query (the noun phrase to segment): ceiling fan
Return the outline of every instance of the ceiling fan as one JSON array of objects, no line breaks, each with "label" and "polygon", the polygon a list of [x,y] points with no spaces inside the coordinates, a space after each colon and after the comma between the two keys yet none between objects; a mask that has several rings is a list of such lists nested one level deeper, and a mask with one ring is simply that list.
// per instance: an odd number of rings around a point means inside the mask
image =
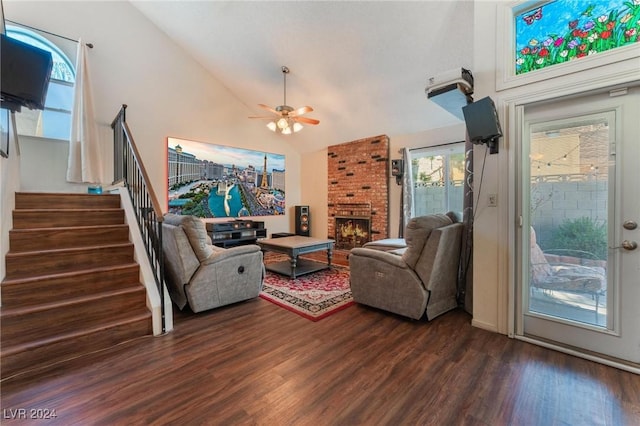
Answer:
[{"label": "ceiling fan", "polygon": [[284,80],[284,104],[273,108],[263,104],[258,104],[259,107],[276,115],[276,117],[270,116],[254,116],[248,117],[254,119],[271,119],[267,126],[272,131],[284,134],[290,134],[300,131],[303,127],[301,123],[313,125],[319,124],[319,120],[301,116],[314,110],[309,106],[305,106],[295,109],[286,104],[286,75],[290,72],[287,66],[281,66]]}]

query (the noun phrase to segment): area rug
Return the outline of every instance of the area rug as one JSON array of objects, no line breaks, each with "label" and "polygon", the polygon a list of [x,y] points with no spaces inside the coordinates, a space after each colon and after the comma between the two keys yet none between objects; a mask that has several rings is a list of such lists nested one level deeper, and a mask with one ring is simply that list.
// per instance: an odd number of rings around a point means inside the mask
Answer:
[{"label": "area rug", "polygon": [[[332,268],[297,277],[293,279],[273,272],[267,271],[260,297],[312,321],[317,321],[348,307],[354,304],[349,283],[349,268],[341,266],[333,265]],[[266,262],[274,260],[265,258]]]}]

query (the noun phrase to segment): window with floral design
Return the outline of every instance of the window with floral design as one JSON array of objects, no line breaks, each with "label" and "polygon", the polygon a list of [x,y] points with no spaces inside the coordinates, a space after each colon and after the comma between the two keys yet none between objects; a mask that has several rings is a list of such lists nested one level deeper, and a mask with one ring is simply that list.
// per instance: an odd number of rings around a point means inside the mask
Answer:
[{"label": "window with floral design", "polygon": [[521,74],[578,59],[634,43],[640,42],[640,0],[554,0],[514,16],[515,22],[515,74]]},{"label": "window with floral design", "polygon": [[7,25],[5,34],[10,37],[52,53],[53,65],[50,82],[48,87],[44,110],[31,110],[23,107],[21,112],[16,114],[16,127],[19,134],[29,136],[36,136],[57,139],[69,140],[70,134],[70,119],[73,101],[73,91],[75,80],[75,69],[71,62],[62,50],[48,39],[26,28]]}]

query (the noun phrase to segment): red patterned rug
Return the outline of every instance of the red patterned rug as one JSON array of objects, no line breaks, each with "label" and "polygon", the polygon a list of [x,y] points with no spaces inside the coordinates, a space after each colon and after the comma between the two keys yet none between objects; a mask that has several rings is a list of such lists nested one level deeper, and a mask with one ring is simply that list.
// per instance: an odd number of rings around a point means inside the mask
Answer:
[{"label": "red patterned rug", "polygon": [[[332,268],[297,277],[293,279],[273,272],[267,271],[260,297],[312,321],[317,321],[348,307],[354,304],[349,283],[349,269],[346,267],[333,265]],[[273,261],[273,259],[264,258],[266,262]]]}]

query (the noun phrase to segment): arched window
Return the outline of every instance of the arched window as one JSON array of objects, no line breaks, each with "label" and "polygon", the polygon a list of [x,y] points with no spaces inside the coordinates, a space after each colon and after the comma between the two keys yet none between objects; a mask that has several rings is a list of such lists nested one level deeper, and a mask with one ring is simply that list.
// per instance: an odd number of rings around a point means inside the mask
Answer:
[{"label": "arched window", "polygon": [[48,39],[41,36],[35,32],[25,28],[7,25],[5,35],[44,50],[51,52],[53,61],[53,67],[45,104],[44,110],[32,110],[24,108],[16,116],[16,125],[18,133],[22,135],[68,140],[70,136],[70,118],[73,101],[73,89],[75,81],[75,68],[65,53]]}]

